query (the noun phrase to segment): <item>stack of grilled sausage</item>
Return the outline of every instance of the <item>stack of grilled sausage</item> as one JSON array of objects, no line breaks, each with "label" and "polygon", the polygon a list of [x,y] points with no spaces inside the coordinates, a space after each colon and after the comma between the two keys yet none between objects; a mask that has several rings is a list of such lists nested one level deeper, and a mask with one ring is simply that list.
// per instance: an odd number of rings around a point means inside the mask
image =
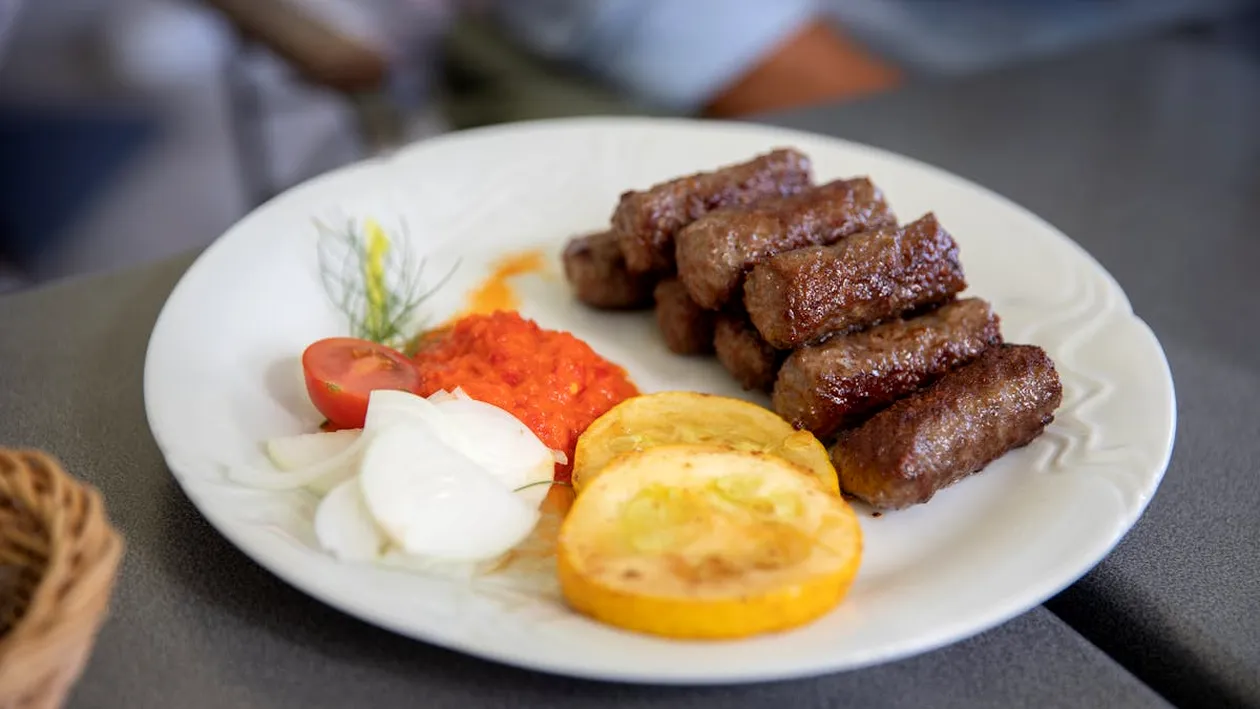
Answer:
[{"label": "stack of grilled sausage", "polygon": [[957,297],[967,286],[957,244],[932,213],[901,226],[882,193],[867,177],[814,184],[810,160],[797,150],[779,149],[745,162],[622,194],[608,231],[574,239],[564,251],[565,273],[578,299],[595,308],[642,309],[654,304],[664,341],[673,352],[689,355],[713,353],[745,388],[769,391],[776,413],[829,443],[843,491],[879,509],[898,509],[928,501],[937,492],[1041,434],[1061,402],[1061,384],[1051,359],[1037,346],[1004,344],[998,317],[983,299]]}]

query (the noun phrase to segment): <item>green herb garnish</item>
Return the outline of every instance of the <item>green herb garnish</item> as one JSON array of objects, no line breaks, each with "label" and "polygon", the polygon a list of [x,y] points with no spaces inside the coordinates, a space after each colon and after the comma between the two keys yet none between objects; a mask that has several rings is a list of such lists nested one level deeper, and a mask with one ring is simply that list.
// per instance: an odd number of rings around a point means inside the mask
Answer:
[{"label": "green herb garnish", "polygon": [[316,219],[321,280],[330,300],[348,318],[351,336],[396,348],[405,347],[415,311],[423,302],[449,280],[458,263],[431,288],[424,288],[421,277],[426,261],[413,256],[404,226],[400,228],[399,239],[392,239],[375,219],[366,219],[360,224],[349,218],[344,226],[336,228]]}]

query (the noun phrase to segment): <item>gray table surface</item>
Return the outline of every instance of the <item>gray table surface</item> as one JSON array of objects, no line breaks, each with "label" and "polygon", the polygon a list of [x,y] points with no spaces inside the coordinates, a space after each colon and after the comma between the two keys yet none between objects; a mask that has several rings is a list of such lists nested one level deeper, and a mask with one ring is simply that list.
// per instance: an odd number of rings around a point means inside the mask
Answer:
[{"label": "gray table surface", "polygon": [[[1097,570],[1050,607],[1157,689],[1184,706],[1260,705],[1257,604],[1260,503],[1260,364],[1252,353],[1259,342],[1243,274],[1260,262],[1260,240],[1244,227],[1260,223],[1260,61],[1217,42],[1178,40],[1131,46],[950,85],[918,88],[862,104],[807,111],[777,121],[904,151],[993,187],[1042,214],[1084,244],[1119,280],[1167,349],[1180,394],[1179,444],[1164,486],[1141,523]],[[1153,692],[1049,612],[1040,608],[969,641],[903,662],[814,680],[726,689],[656,689],[571,681],[503,668],[398,638],[332,611],[290,589],[238,553],[201,520],[167,473],[145,424],[141,388],[144,344],[163,299],[189,261],[185,259],[113,276],[77,281],[0,300],[0,444],[38,446],[61,456],[69,468],[100,486],[130,545],[113,612],[72,703],[80,707],[425,706],[809,706],[1000,707],[1167,706]]]},{"label": "gray table surface", "polygon": [[1182,706],[1260,706],[1260,354],[1260,282],[1253,280],[1260,271],[1260,45],[1254,25],[1250,34],[1196,35],[1112,48],[960,82],[916,89],[859,105],[791,114],[774,122],[861,141],[914,156],[995,189],[1049,220],[1091,252],[1120,281],[1137,313],[1149,323],[1166,350],[1177,389],[1179,422],[1173,459],[1157,495],[1136,527],[1103,563],[1047,606],[1162,694]]}]

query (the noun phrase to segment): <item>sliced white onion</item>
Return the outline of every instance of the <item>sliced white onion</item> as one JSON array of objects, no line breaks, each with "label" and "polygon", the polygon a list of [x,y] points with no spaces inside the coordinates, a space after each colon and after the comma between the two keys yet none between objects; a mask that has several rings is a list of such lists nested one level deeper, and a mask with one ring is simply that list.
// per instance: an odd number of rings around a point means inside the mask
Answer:
[{"label": "sliced white onion", "polygon": [[555,461],[551,450],[544,445],[532,431],[509,412],[488,403],[466,398],[446,400],[435,405],[441,413],[447,427],[443,433],[448,442],[495,476],[510,490],[552,479]]},{"label": "sliced white onion", "polygon": [[440,390],[430,395],[427,400],[435,404],[450,400],[461,398],[459,395],[463,391],[461,390],[457,389],[452,391]]},{"label": "sliced white onion", "polygon": [[299,469],[286,471],[270,470],[248,464],[236,466],[228,470],[228,478],[241,484],[261,489],[276,490],[287,490],[310,486],[322,490],[329,490],[356,473],[359,460],[364,449],[367,437],[359,436],[337,454],[320,462]]},{"label": "sliced white onion", "polygon": [[295,471],[321,463],[336,456],[352,445],[362,434],[358,429],[337,431],[300,434],[271,439],[265,443],[267,456],[275,467],[282,471]]},{"label": "sliced white onion", "polygon": [[399,423],[413,422],[440,429],[444,424],[435,404],[425,398],[405,391],[389,390],[375,390],[370,393],[364,428],[364,433],[369,435],[377,431],[385,429]]},{"label": "sliced white onion", "polygon": [[547,448],[530,429],[506,410],[472,399],[459,388],[425,398],[406,392],[387,390],[372,392],[364,430],[299,435],[268,440],[265,447],[277,471],[245,466],[228,471],[231,478],[254,487],[279,490],[306,486],[325,496],[316,511],[315,533],[320,545],[338,558],[349,561],[373,561],[390,565],[465,565],[497,558],[527,538],[539,519],[538,507],[549,491],[555,463],[566,461],[563,453]]},{"label": "sliced white onion", "polygon": [[374,521],[364,502],[358,479],[352,478],[341,483],[331,490],[318,506],[314,520],[314,530],[318,541],[324,549],[343,561],[371,561],[379,559],[387,544],[387,540]]},{"label": "sliced white onion", "polygon": [[539,516],[537,510],[506,488],[496,478],[424,426],[402,423],[375,433],[360,466],[360,483],[367,508],[382,530],[408,554],[446,559],[473,560],[494,558],[514,547],[531,532]]},{"label": "sliced white onion", "polygon": [[510,413],[496,406],[470,398],[459,388],[449,392],[439,392],[427,399],[402,391],[380,391],[371,393],[364,435],[374,435],[375,431],[400,423],[412,423],[426,426],[440,439],[494,475],[509,490],[520,490],[525,499],[532,504],[540,504],[547,491],[546,486],[535,484],[552,479],[556,460],[555,453],[545,446],[531,430]]}]

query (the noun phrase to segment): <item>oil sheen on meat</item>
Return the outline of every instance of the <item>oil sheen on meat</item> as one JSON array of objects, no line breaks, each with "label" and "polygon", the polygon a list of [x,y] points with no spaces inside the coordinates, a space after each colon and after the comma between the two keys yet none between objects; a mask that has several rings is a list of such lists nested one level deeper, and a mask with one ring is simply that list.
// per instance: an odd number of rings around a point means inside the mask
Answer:
[{"label": "oil sheen on meat", "polygon": [[772,256],[752,269],[745,284],[745,304],[751,320],[765,340],[778,349],[792,349],[830,335],[859,330],[924,306],[947,302],[967,286],[957,244],[931,212],[903,228],[888,228],[855,234],[831,246],[808,247]]},{"label": "oil sheen on meat", "polygon": [[972,362],[947,373],[935,383],[879,412],[858,428],[842,433],[831,452],[844,491],[879,509],[899,509],[929,501],[936,492],[980,470],[1010,450],[1027,445],[1044,431],[1062,401],[1062,387],[1053,363],[1041,348],[1029,345],[1002,345],[991,348]]},{"label": "oil sheen on meat", "polygon": [[678,273],[693,299],[704,308],[719,309],[737,292],[747,270],[773,255],[807,246],[832,244],[851,234],[896,224],[896,218],[879,189],[867,178],[836,181],[784,197],[767,198],[750,205],[721,209],[704,216],[682,229],[676,237],[676,253]]},{"label": "oil sheen on meat", "polygon": [[803,153],[792,149],[778,149],[743,163],[679,178],[657,185],[645,191],[629,191],[623,194],[612,216],[612,226],[619,235],[619,243],[629,270],[634,273],[672,270],[674,266],[674,239],[678,230],[715,209],[751,203],[762,198],[793,194],[812,185],[811,163]]},{"label": "oil sheen on meat", "polygon": [[873,413],[938,378],[948,370],[973,359],[988,348],[1002,342],[999,319],[987,302],[976,297],[954,301],[926,314],[907,319],[896,319],[860,332],[832,338],[819,345],[800,347],[786,359],[779,371],[772,398],[774,410],[796,427],[809,430],[822,439],[829,438],[839,430],[856,425]]}]

